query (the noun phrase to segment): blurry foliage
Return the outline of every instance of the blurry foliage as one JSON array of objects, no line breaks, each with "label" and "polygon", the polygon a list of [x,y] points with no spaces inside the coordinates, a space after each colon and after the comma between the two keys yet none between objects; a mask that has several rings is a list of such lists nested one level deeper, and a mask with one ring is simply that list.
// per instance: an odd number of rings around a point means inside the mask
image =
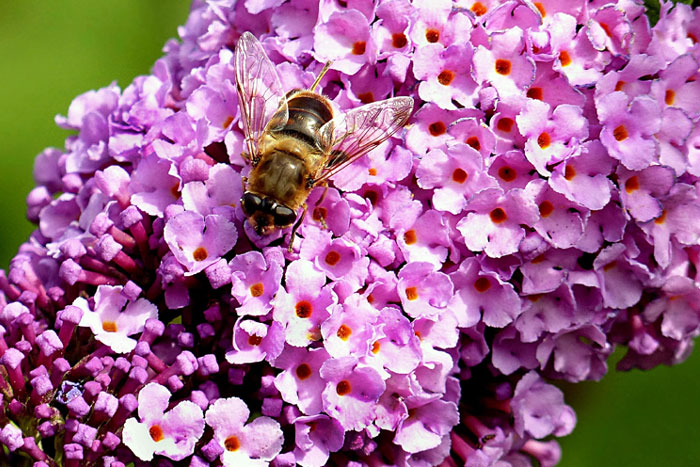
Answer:
[{"label": "blurry foliage", "polygon": [[162,48],[168,38],[177,37],[177,26],[185,22],[189,8],[189,0],[122,0],[116,1],[62,0],[58,2],[0,1],[0,62],[3,66],[0,76],[0,131],[2,142],[0,149],[0,194],[5,222],[0,223],[0,268],[6,269],[9,261],[34,228],[25,218],[25,198],[33,187],[32,168],[34,157],[47,146],[63,148],[65,138],[72,133],[55,126],[54,115],[66,115],[72,99],[89,90],[105,87],[115,80],[123,90],[137,75],[148,73],[156,59],[162,56]]},{"label": "blurry foliage", "polygon": [[[647,9],[647,15],[649,18],[652,26],[658,22],[659,16],[660,2],[657,0],[644,0],[644,3]],[[700,0],[674,0],[673,3],[681,3],[696,6],[700,5]]]}]

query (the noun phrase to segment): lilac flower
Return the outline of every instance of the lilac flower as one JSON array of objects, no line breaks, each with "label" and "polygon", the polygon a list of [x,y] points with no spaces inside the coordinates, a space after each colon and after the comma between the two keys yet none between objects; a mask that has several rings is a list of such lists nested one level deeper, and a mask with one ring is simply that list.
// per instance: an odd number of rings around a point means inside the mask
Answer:
[{"label": "lilac flower", "polygon": [[94,309],[91,309],[87,301],[80,296],[72,304],[83,313],[78,326],[89,327],[97,340],[108,346],[114,351],[120,353],[127,353],[135,348],[137,341],[127,336],[141,333],[147,320],[158,317],[157,307],[144,298],[132,302],[123,293],[123,286],[99,286],[94,297]]},{"label": "lilac flower", "polygon": [[346,431],[351,430],[358,431],[368,427],[374,418],[374,406],[385,388],[385,384],[378,372],[372,368],[359,365],[357,359],[353,357],[343,357],[327,360],[320,369],[320,376],[327,382],[322,394],[324,411],[334,418],[338,420]]},{"label": "lilac flower", "polygon": [[439,44],[428,44],[418,48],[415,54],[414,73],[417,79],[422,80],[419,89],[419,95],[425,102],[434,102],[442,108],[452,110],[457,108],[453,102],[466,106],[472,106],[477,100],[475,93],[477,86],[467,72],[473,53],[471,47],[455,44],[445,49]]},{"label": "lilac flower", "polygon": [[329,306],[335,301],[333,292],[327,287],[323,286],[325,282],[325,275],[316,269],[311,262],[304,260],[298,260],[288,266],[286,276],[286,289],[280,289],[274,300],[274,309],[275,319],[285,326],[287,342],[291,345],[304,346],[320,338],[320,325],[329,315]]},{"label": "lilac flower", "polygon": [[281,259],[272,253],[266,259],[260,252],[252,251],[233,258],[229,264],[231,275],[231,293],[241,305],[237,309],[238,314],[242,316],[249,315],[256,316],[265,315],[271,308],[271,300],[278,291],[282,274]]},{"label": "lilac flower", "polygon": [[317,32],[314,36],[314,46],[318,60],[322,62],[327,61],[333,61],[332,68],[350,75],[354,74],[366,63],[374,64],[377,47],[370,35],[369,24],[366,17],[356,9],[349,9],[344,11],[337,11],[331,14],[327,21],[317,26]]},{"label": "lilac flower", "polygon": [[134,418],[127,419],[124,426],[123,441],[141,460],[148,461],[153,459],[154,454],[163,455],[174,460],[184,459],[193,453],[195,444],[202,435],[204,428],[204,416],[201,409],[193,403],[188,401],[183,401],[176,405],[172,410],[166,411],[171,394],[165,387],[151,382],[139,392],[139,413],[140,423]]},{"label": "lilac flower", "polygon": [[164,231],[164,237],[178,261],[187,269],[186,275],[196,274],[212,264],[231,249],[237,239],[237,231],[234,224],[219,214],[208,215],[204,217],[192,211],[187,211],[178,214],[167,222]]},{"label": "lilac flower", "polygon": [[563,404],[563,394],[556,388],[544,382],[533,372],[528,372],[520,381],[516,387],[514,396],[511,405],[516,415],[515,427],[518,434],[523,437],[525,430],[538,439],[551,434],[564,435],[571,432],[575,423],[575,415],[570,407]]},{"label": "lilac flower", "polygon": [[275,367],[284,370],[275,377],[275,385],[279,391],[281,396],[285,401],[298,407],[302,413],[310,415],[320,413],[322,408],[320,394],[326,383],[321,377],[319,371],[324,362],[330,358],[329,354],[324,348],[306,349],[287,346],[280,356],[275,361]]},{"label": "lilac flower", "polygon": [[326,465],[330,452],[338,451],[343,445],[345,431],[338,421],[325,415],[299,416],[293,421],[295,428],[295,444],[294,455],[298,463],[303,466],[319,466]]},{"label": "lilac flower", "polygon": [[[38,227],[0,276],[0,440],[7,465],[31,461],[38,465],[213,465],[555,465],[562,455],[554,437],[570,434],[577,418],[550,380],[578,381],[602,379],[616,347],[626,351],[618,367],[648,369],[685,360],[700,332],[700,205],[698,198],[700,155],[698,64],[700,10],[662,2],[659,23],[652,29],[637,2],[328,0],[193,1],[190,17],[152,69],[122,90],[113,85],[78,96],[57,124],[73,131],[62,150],[46,150],[37,157],[34,173],[37,186],[28,196],[28,217]],[[239,204],[252,169],[243,155],[248,124],[237,89],[236,44],[246,30],[258,37],[285,91],[310,88],[327,60],[333,64],[315,89],[331,100],[335,115],[395,96],[410,96],[416,106],[407,126],[323,183],[312,187],[297,228],[256,235]],[[277,111],[277,99],[268,99],[265,110]]]},{"label": "lilac flower", "polygon": [[471,249],[477,251],[483,250],[488,256],[497,258],[517,251],[526,234],[521,225],[534,226],[539,214],[534,200],[527,192],[516,189],[511,190],[503,194],[497,189],[488,188],[478,193],[469,204],[469,210],[474,210],[459,221],[457,227],[464,237],[466,245]]},{"label": "lilac flower", "polygon": [[220,459],[224,466],[249,465],[265,466],[281,451],[283,438],[279,423],[268,417],[259,417],[250,422],[246,423],[250,415],[249,410],[244,401],[236,397],[219,399],[210,406],[206,413],[206,422],[214,431],[214,438],[223,449]]}]

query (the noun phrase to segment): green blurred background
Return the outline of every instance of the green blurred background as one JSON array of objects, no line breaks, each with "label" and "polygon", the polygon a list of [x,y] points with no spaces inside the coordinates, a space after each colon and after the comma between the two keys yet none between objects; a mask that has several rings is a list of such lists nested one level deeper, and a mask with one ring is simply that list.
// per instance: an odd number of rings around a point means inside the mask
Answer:
[{"label": "green blurred background", "polygon": [[[34,156],[47,146],[62,147],[67,132],[56,127],[53,120],[56,113],[65,115],[72,98],[88,90],[100,88],[116,80],[122,89],[137,75],[148,73],[167,39],[176,36],[176,28],[186,20],[188,1],[142,0],[73,0],[43,1],[7,1],[0,3],[0,136],[0,182],[4,220],[0,225],[0,267],[5,268],[20,244],[33,229],[25,219],[25,197],[32,187],[31,170]],[[568,401],[577,411],[578,425],[573,434],[561,440],[563,455],[562,466],[700,466],[700,402],[700,356],[697,351],[685,364],[672,368],[662,367],[650,372],[610,373],[601,383],[585,383],[566,388]]]}]

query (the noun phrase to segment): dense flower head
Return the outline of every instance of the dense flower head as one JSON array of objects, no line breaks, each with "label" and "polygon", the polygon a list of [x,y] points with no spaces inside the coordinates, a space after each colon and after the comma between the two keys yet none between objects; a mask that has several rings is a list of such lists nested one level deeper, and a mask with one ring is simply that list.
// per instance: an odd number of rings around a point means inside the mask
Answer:
[{"label": "dense flower head", "polygon": [[[194,0],[188,20],[149,75],[138,77],[123,90],[114,84],[78,96],[56,123],[75,132],[62,151],[49,148],[37,157],[34,173],[37,186],[28,196],[28,218],[38,226],[0,277],[1,461],[15,466],[28,458],[42,466],[141,465],[145,462],[238,465],[554,465],[561,455],[554,437],[571,433],[577,418],[551,380],[599,380],[607,371],[607,358],[618,345],[628,349],[619,368],[647,368],[684,361],[700,331],[700,202],[698,196],[700,169],[700,10],[662,2],[659,24],[652,28],[637,2],[476,1]],[[406,127],[310,193],[301,225],[261,235],[248,223],[240,201],[251,170],[245,160],[245,117],[236,86],[235,47],[245,30],[258,37],[286,91],[310,87],[327,60],[331,67],[318,86],[338,113],[395,96],[412,96],[415,107]]]}]

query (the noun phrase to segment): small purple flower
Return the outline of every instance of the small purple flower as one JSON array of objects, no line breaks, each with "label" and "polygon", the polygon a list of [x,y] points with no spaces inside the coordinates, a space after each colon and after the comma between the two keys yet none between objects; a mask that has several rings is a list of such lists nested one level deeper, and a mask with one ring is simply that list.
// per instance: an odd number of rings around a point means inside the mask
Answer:
[{"label": "small purple flower", "polygon": [[229,264],[230,271],[232,271],[231,280],[231,293],[241,305],[236,309],[239,315],[261,316],[267,314],[272,307],[272,300],[279,288],[282,275],[281,258],[271,252],[266,257],[256,251],[252,251],[234,257]]},{"label": "small purple flower", "polygon": [[398,292],[404,311],[413,318],[424,316],[435,317],[446,307],[453,290],[453,284],[446,274],[434,270],[434,266],[430,263],[424,262],[412,262],[402,268],[398,275],[399,280],[397,286]]},{"label": "small purple flower", "polygon": [[582,109],[577,106],[563,104],[551,110],[549,105],[538,100],[530,100],[524,107],[523,111],[515,118],[521,135],[528,139],[525,145],[525,154],[528,159],[541,175],[546,176],[550,174],[547,166],[553,165],[570,157],[578,146],[577,141],[585,140],[588,135],[587,121],[582,115]]},{"label": "small purple flower", "polygon": [[130,188],[132,195],[131,202],[140,209],[148,214],[162,217],[166,207],[178,199],[181,181],[172,162],[158,157],[154,154],[142,159],[135,176],[131,179]]},{"label": "small purple flower", "polygon": [[360,365],[355,357],[344,357],[340,358],[327,360],[320,369],[320,375],[327,383],[322,395],[324,410],[333,418],[337,419],[346,430],[359,430],[369,427],[374,417],[374,406],[385,389],[385,384],[380,375],[372,368]]},{"label": "small purple flower", "polygon": [[306,260],[296,260],[287,267],[287,271],[285,275],[286,287],[280,288],[274,300],[274,319],[284,325],[286,330],[285,334],[287,343],[297,346],[305,346],[321,337],[320,325],[329,315],[329,308],[335,301],[335,296],[329,287],[325,286],[325,275],[314,268],[313,263]]},{"label": "small purple flower", "polygon": [[273,361],[282,351],[284,344],[284,334],[281,326],[278,322],[274,321],[269,325],[251,320],[241,318],[237,322],[233,330],[233,345],[234,349],[226,354],[226,359],[231,363],[239,364],[257,362],[264,360]]},{"label": "small purple flower", "polygon": [[314,46],[318,60],[322,62],[327,61],[332,61],[332,68],[350,75],[355,74],[366,63],[374,64],[376,57],[376,45],[370,34],[370,28],[366,17],[354,8],[343,11],[337,11],[331,14],[328,20],[317,26],[314,38]]},{"label": "small purple flower", "polygon": [[490,47],[478,46],[474,52],[474,66],[475,76],[478,83],[488,82],[495,88],[501,98],[505,98],[516,94],[529,86],[534,81],[535,73],[535,67],[532,59],[521,52],[523,47],[523,34],[521,28],[513,28],[508,30],[493,33],[490,39]]},{"label": "small purple flower", "polygon": [[274,366],[283,370],[275,379],[275,385],[286,402],[298,406],[302,413],[309,415],[321,413],[322,408],[322,401],[320,395],[326,383],[321,377],[319,371],[324,362],[331,357],[324,348],[308,349],[287,346],[279,357],[274,361]]},{"label": "small purple flower", "polygon": [[96,290],[93,307],[82,297],[77,298],[72,304],[83,312],[79,323],[80,327],[89,327],[97,340],[108,346],[114,351],[120,353],[127,353],[134,349],[137,341],[127,336],[143,332],[145,323],[149,318],[158,318],[158,308],[144,297],[134,301],[128,299],[122,292],[124,287],[100,285]]},{"label": "small purple flower", "polygon": [[656,159],[658,152],[658,144],[653,135],[660,130],[661,120],[661,113],[657,103],[650,98],[641,96],[631,100],[622,92],[617,91],[606,95],[599,99],[596,106],[599,118],[603,126],[600,137],[601,141],[608,151],[611,157],[620,160],[629,170],[640,170],[646,168]]},{"label": "small purple flower", "polygon": [[237,238],[237,231],[234,224],[222,216],[217,214],[208,215],[204,217],[192,211],[185,211],[168,220],[165,226],[164,237],[174,256],[187,270],[186,275],[192,275],[200,272],[215,262],[235,245]]},{"label": "small purple flower", "polygon": [[526,234],[521,225],[533,227],[539,217],[539,211],[532,197],[525,191],[517,189],[510,190],[504,194],[498,189],[489,188],[482,191],[472,198],[467,208],[470,212],[456,226],[463,236],[466,245],[470,250],[477,251],[483,250],[488,256],[496,258],[516,252]]},{"label": "small purple flower", "polygon": [[477,100],[477,85],[469,74],[469,64],[472,58],[473,50],[470,45],[455,44],[445,48],[440,44],[428,44],[417,48],[414,57],[414,74],[421,83],[419,87],[419,95],[425,102],[433,102],[442,108],[452,110],[457,108],[454,101],[464,107],[472,107]]},{"label": "small purple flower", "polygon": [[353,355],[359,357],[366,355],[370,351],[370,346],[375,338],[375,323],[379,315],[379,311],[369,305],[366,299],[354,293],[345,300],[343,304],[336,305],[330,317],[323,323],[321,330],[325,345],[325,349],[335,358]]},{"label": "small purple flower", "polygon": [[[217,213],[223,214],[228,210],[233,211],[238,204],[243,191],[240,174],[225,164],[217,164],[209,168],[205,181],[195,180],[185,183],[182,189],[182,201],[186,210],[196,212],[204,216]],[[233,218],[233,213],[229,213],[228,217]]]},{"label": "small purple flower", "polygon": [[565,436],[572,431],[576,421],[576,417],[571,407],[564,404],[562,392],[557,388],[544,382],[535,372],[529,372],[521,379],[516,387],[513,399],[511,403],[515,417],[515,430],[522,437],[526,432],[537,438],[542,438],[552,434],[559,436]]},{"label": "small purple flower", "polygon": [[343,445],[345,431],[342,426],[337,420],[324,415],[318,415],[304,416],[298,417],[293,421],[295,429],[295,445],[294,454],[296,459],[300,465],[309,466],[319,466],[326,465],[329,457],[329,453],[338,451]]},{"label": "small purple flower", "polygon": [[200,407],[189,401],[181,401],[170,410],[166,410],[171,396],[167,388],[158,384],[150,383],[139,392],[139,405],[138,411],[140,422],[135,418],[129,418],[124,425],[123,436],[123,443],[131,449],[138,458],[144,461],[149,461],[153,459],[154,454],[162,455],[176,461],[184,459],[194,452],[195,445],[204,432],[204,416]]},{"label": "small purple flower", "polygon": [[514,319],[522,312],[521,308],[520,299],[511,284],[505,282],[496,274],[485,271],[481,271],[479,261],[474,258],[468,258],[463,261],[459,269],[450,275],[451,280],[454,284],[456,291],[455,301],[451,302],[450,307],[454,310],[466,310],[467,316],[473,316],[477,313],[481,313],[483,322],[492,327],[504,327]]},{"label": "small purple flower", "polygon": [[395,442],[408,452],[419,452],[428,450],[439,446],[442,440],[448,436],[453,426],[457,424],[459,416],[455,403],[440,400],[430,401],[421,401],[417,398],[414,403],[408,403],[409,416],[400,422],[394,438]]},{"label": "small purple flower", "polygon": [[458,214],[465,209],[470,198],[483,189],[496,186],[496,181],[484,172],[483,160],[480,154],[470,146],[466,144],[456,144],[448,147],[446,151],[439,149],[433,149],[422,158],[416,173],[419,187],[427,189],[433,189],[432,205],[438,210]]},{"label": "small purple flower", "polygon": [[220,459],[224,466],[231,467],[239,465],[262,466],[269,465],[269,461],[275,458],[282,448],[283,436],[279,423],[266,416],[259,417],[248,423],[250,412],[244,401],[237,397],[219,399],[209,406],[205,416],[206,422],[214,431],[214,438],[223,450]]}]

